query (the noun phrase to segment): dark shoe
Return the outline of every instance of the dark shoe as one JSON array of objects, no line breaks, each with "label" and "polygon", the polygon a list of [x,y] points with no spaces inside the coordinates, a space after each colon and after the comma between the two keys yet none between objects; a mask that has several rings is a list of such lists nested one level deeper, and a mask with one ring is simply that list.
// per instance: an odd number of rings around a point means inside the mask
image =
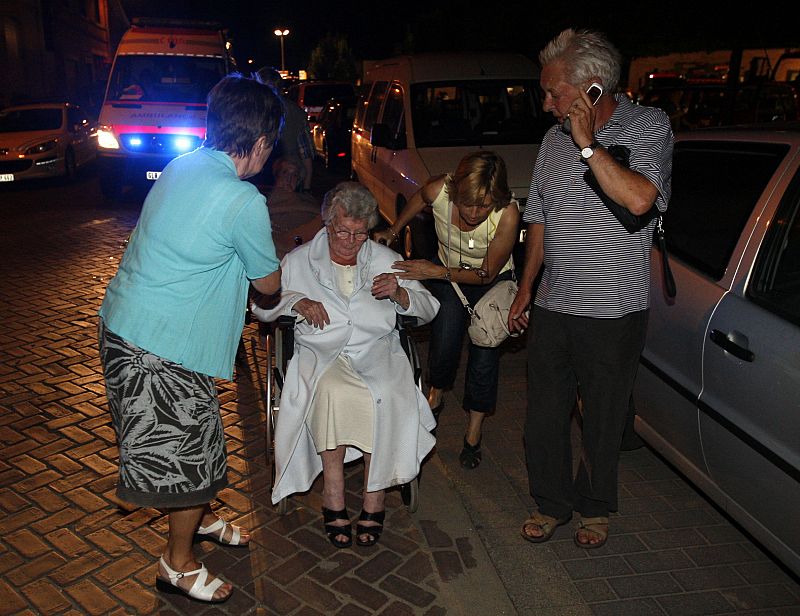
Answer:
[{"label": "dark shoe", "polygon": [[[334,511],[324,507],[323,506],[322,511],[324,519],[324,526],[325,532],[331,544],[340,549],[348,547],[352,545],[352,529],[346,509],[338,511]],[[337,520],[347,520],[349,524],[341,526],[331,523]],[[336,538],[340,535],[346,535],[347,539],[343,541]]]},{"label": "dark shoe", "polygon": [[432,436],[436,436],[436,432],[438,427],[439,421],[439,417],[444,407],[444,400],[442,399],[437,406],[431,409],[436,424],[431,431]]},{"label": "dark shoe", "polygon": [[481,448],[481,439],[474,445],[469,445],[465,436],[464,438],[462,451],[459,456],[459,460],[462,467],[469,470],[476,468],[480,463],[482,459]]},{"label": "dark shoe", "polygon": [[[356,528],[356,542],[359,546],[368,547],[375,545],[378,541],[382,533],[385,516],[385,510],[372,513],[362,510],[359,517],[359,521],[372,521],[378,524],[374,526],[366,526],[359,523]],[[368,535],[368,540],[362,540],[360,535]]]}]

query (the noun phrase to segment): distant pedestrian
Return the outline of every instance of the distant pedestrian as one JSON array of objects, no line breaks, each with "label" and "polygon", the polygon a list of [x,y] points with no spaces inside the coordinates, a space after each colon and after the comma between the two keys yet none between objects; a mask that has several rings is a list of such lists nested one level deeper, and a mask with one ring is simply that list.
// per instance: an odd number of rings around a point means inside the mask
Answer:
[{"label": "distant pedestrian", "polygon": [[182,593],[202,602],[224,602],[234,589],[197,562],[192,550],[193,538],[208,539],[229,546],[247,545],[250,533],[217,517],[208,503],[228,484],[225,443],[214,377],[231,380],[235,355],[243,327],[249,284],[265,295],[279,291],[281,275],[272,240],[265,199],[251,183],[241,181],[259,172],[270,154],[282,124],[282,108],[272,89],[254,80],[231,74],[220,81],[208,95],[207,137],[204,146],[171,161],[151,189],[116,274],[109,283],[99,313],[99,341],[109,406],[119,445],[118,498],[136,505],[167,510],[170,535],[159,563],[156,584],[161,591]]},{"label": "distant pedestrian", "polygon": [[[530,303],[533,283],[543,263],[544,269],[530,319],[528,345],[528,409],[524,433],[530,489],[539,509],[522,525],[522,537],[535,543],[549,540],[557,526],[568,522],[576,510],[581,516],[573,541],[582,548],[600,548],[608,538],[608,513],[617,510],[618,457],[636,371],[645,339],[649,302],[650,258],[654,220],[638,231],[628,232],[606,206],[602,197],[587,181],[586,170],[591,170],[603,196],[639,216],[654,207],[664,212],[670,196],[673,140],[669,119],[662,110],[633,104],[624,94],[618,92],[621,56],[602,33],[567,29],[554,38],[539,54],[544,106],[559,122],[547,132],[538,153],[523,219],[527,223],[526,258],[520,289],[509,315],[509,328],[520,329],[529,323],[524,311]],[[579,386],[583,408],[583,453],[574,477],[569,422]],[[629,150],[629,168],[615,159],[607,149],[612,145]],[[596,82],[605,90],[596,101],[586,92]]]},{"label": "distant pedestrian", "polygon": [[279,72],[273,67],[263,67],[254,74],[261,82],[273,87],[281,98],[285,109],[285,123],[283,131],[265,171],[269,176],[270,184],[275,180],[271,165],[280,158],[287,158],[296,160],[300,164],[302,172],[298,189],[304,192],[310,192],[313,170],[313,160],[314,152],[307,115],[303,109],[292,100],[283,95],[281,87],[282,78]]}]

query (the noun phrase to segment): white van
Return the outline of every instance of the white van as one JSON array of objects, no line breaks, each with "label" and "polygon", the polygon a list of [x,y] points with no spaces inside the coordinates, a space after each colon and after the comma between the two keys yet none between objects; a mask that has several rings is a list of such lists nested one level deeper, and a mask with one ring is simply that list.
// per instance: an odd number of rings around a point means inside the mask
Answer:
[{"label": "white van", "polygon": [[205,138],[206,98],[211,88],[233,68],[229,48],[220,23],[133,18],[132,26],[123,36],[117,49],[99,118],[98,145],[99,170],[102,192],[109,197],[117,196],[126,184],[156,179],[167,162],[178,155],[199,147]]},{"label": "white van", "polygon": [[[533,165],[542,137],[554,120],[542,112],[539,89],[539,67],[520,53],[476,53],[423,54],[397,57],[374,63],[365,69],[363,90],[358,104],[352,132],[352,176],[371,190],[378,201],[382,218],[392,224],[407,201],[430,176],[454,171],[461,157],[478,149],[492,149],[506,161],[510,187],[523,206],[528,193]],[[430,256],[436,247],[424,214],[403,232],[405,256]]]}]

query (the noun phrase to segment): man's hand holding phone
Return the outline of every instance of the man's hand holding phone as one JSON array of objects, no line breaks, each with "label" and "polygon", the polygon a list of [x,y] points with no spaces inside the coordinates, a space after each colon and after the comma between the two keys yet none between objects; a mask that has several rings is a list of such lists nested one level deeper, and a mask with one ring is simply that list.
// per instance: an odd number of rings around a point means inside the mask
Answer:
[{"label": "man's hand holding phone", "polygon": [[[595,106],[604,92],[602,84],[593,81],[586,91],[585,95],[582,95],[580,99],[575,100],[561,126],[562,130],[567,134],[571,134],[572,130],[572,122],[569,115],[575,111],[581,111],[580,101],[586,102],[587,109]],[[592,126],[589,127],[593,133],[593,116],[589,115],[592,122]]]}]

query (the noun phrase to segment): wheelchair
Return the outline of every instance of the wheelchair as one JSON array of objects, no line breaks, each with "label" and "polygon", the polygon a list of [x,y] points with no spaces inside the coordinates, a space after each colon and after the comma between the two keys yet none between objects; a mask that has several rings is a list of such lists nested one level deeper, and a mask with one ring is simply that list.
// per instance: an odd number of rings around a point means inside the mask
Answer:
[{"label": "wheelchair", "polygon": [[[282,316],[275,321],[259,323],[266,356],[263,395],[266,412],[265,447],[267,464],[271,470],[272,486],[276,479],[276,468],[274,458],[274,433],[280,411],[279,404],[287,367],[294,350],[294,317]],[[396,328],[399,332],[401,345],[410,363],[415,384],[422,391],[422,370],[419,355],[414,341],[409,331],[417,322],[417,318],[398,315]],[[410,513],[414,513],[418,510],[420,474],[410,482],[399,486],[402,501]],[[280,515],[285,515],[289,510],[288,496],[276,503],[275,510]]]}]

